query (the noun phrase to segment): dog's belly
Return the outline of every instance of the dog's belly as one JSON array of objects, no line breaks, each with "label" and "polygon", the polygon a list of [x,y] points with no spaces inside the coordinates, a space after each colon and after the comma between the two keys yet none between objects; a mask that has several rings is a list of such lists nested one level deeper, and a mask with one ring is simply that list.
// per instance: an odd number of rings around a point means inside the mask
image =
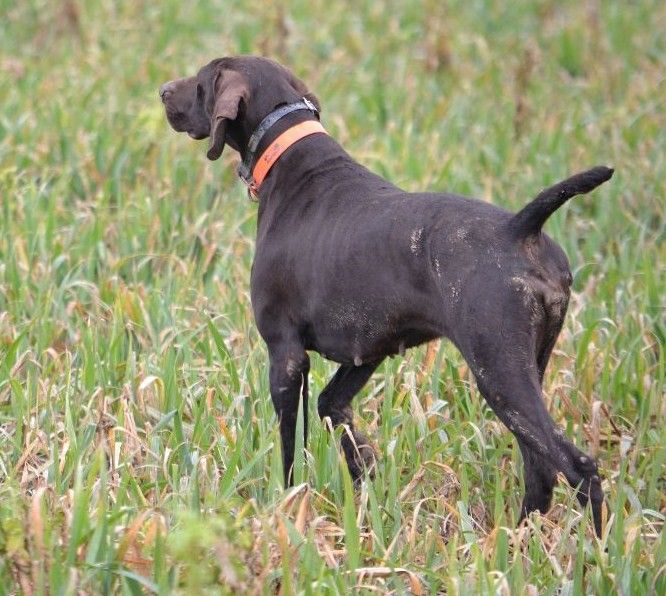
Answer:
[{"label": "dog's belly", "polygon": [[410,331],[400,338],[387,338],[383,341],[362,344],[358,343],[354,337],[341,338],[343,341],[333,341],[315,342],[309,345],[306,344],[306,349],[316,351],[329,360],[342,364],[353,364],[358,365],[379,360],[385,357],[401,354],[407,349],[436,338],[438,335],[426,335],[419,332]]},{"label": "dog's belly", "polygon": [[403,353],[407,349],[442,336],[441,331],[434,325],[417,317],[407,320],[392,319],[379,313],[356,310],[353,305],[349,305],[344,309],[331,311],[328,317],[319,320],[319,324],[307,325],[304,335],[306,349],[316,351],[326,358],[342,364],[360,364],[379,360],[385,357]]}]

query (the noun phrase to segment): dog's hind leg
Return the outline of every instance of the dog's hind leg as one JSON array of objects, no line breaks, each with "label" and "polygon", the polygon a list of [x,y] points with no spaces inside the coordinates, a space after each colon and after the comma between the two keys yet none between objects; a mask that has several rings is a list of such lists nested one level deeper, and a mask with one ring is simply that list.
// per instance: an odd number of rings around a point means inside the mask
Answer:
[{"label": "dog's hind leg", "polygon": [[353,412],[351,406],[352,399],[369,379],[372,374],[380,364],[381,360],[370,363],[366,363],[359,366],[351,365],[341,365],[335,374],[323,390],[318,399],[318,413],[322,419],[329,417],[334,428],[343,424],[348,428],[343,435],[341,441],[347,463],[351,476],[356,481],[362,477],[363,471],[367,468],[371,473],[375,462],[374,452],[366,437],[354,429]]},{"label": "dog's hind leg", "polygon": [[290,486],[293,481],[293,468],[296,429],[299,400],[302,396],[303,412],[304,446],[307,440],[309,357],[300,343],[281,343],[269,346],[270,372],[270,388],[271,396],[279,422],[282,447],[283,469],[285,486]]},{"label": "dog's hind leg", "polygon": [[[524,470],[525,493],[521,509],[519,521],[521,521],[532,511],[538,510],[542,513],[546,513],[550,507],[553,489],[557,481],[556,477],[557,472],[549,461],[530,448],[528,444],[518,439],[518,443],[523,458]],[[542,387],[546,368],[550,357],[563,323],[563,318],[548,317],[543,327],[544,334],[538,346],[536,360],[539,383]]]},{"label": "dog's hind leg", "polygon": [[[525,488],[525,493],[521,509],[520,522],[532,511],[538,510],[542,513],[546,513],[550,507],[553,489],[556,483],[556,471],[550,462],[531,449],[528,444],[519,439],[518,442],[523,459],[525,472],[524,476]],[[563,318],[548,317],[544,325],[544,334],[538,347],[536,360],[539,383],[542,387],[546,368],[550,357],[563,323]]]},{"label": "dog's hind leg", "polygon": [[542,513],[546,513],[550,507],[554,487],[556,483],[556,471],[550,462],[538,454],[526,443],[518,439],[519,445],[523,459],[525,474],[524,472],[525,493],[521,508],[519,522],[523,520],[529,513],[536,510]]},{"label": "dog's hind leg", "polygon": [[543,400],[536,366],[519,366],[515,359],[502,352],[482,365],[477,352],[472,365],[480,391],[488,403],[502,421],[517,438],[524,458],[526,492],[521,511],[521,519],[532,510],[545,511],[549,506],[557,470],[561,471],[571,486],[577,489],[578,501],[584,506],[590,503],[596,532],[601,536],[603,496],[596,463],[567,440],[548,414]]},{"label": "dog's hind leg", "polygon": [[564,316],[570,276],[564,263],[554,263],[552,259],[541,261],[541,271],[515,274],[507,280],[503,274],[490,275],[487,271],[467,282],[468,296],[458,314],[458,324],[454,340],[473,372],[480,392],[493,410],[518,440],[524,460],[526,490],[521,512],[521,518],[533,510],[548,509],[557,472],[562,472],[570,485],[576,489],[579,502],[584,506],[590,503],[596,532],[600,536],[602,528],[603,495],[596,462],[567,440],[550,416],[543,401],[541,386],[545,369]]}]

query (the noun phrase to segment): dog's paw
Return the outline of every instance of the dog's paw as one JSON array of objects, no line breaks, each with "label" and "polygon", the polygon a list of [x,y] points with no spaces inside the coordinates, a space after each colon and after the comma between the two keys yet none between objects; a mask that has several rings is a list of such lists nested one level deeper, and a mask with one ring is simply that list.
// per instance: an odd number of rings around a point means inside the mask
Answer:
[{"label": "dog's paw", "polygon": [[350,474],[355,484],[359,484],[367,473],[370,478],[374,478],[377,462],[377,456],[375,451],[365,436],[358,432],[352,430],[351,437],[345,434],[342,439],[342,444]]}]

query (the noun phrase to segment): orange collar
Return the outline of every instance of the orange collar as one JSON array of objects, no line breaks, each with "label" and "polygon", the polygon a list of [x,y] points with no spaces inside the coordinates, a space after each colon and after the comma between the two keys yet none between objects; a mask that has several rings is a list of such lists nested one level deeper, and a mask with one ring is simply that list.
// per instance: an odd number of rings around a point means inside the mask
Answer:
[{"label": "orange collar", "polygon": [[281,134],[273,141],[256,161],[255,165],[252,171],[252,176],[249,181],[245,180],[248,185],[248,189],[251,195],[256,197],[260,186],[269,172],[271,168],[284,152],[297,142],[302,139],[313,134],[320,133],[328,134],[319,121],[309,120],[293,126]]}]

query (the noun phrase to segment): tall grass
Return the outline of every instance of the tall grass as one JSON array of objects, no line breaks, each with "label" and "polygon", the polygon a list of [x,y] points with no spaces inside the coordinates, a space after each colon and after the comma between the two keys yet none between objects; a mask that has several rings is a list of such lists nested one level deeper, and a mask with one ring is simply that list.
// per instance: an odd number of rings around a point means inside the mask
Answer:
[{"label": "tall grass", "polygon": [[[666,173],[665,6],[660,2],[541,1],[305,2],[196,2],[0,0],[0,593],[223,593],[252,591],[313,594],[379,590],[397,593],[666,593],[664,377],[664,202]],[[517,444],[481,400],[464,361],[446,341],[385,362],[355,402],[359,427],[373,438],[381,458],[375,479],[353,490],[339,451],[340,430],[332,435],[316,421],[315,400],[310,400],[311,437],[297,473],[301,483],[285,492],[281,479],[279,437],[267,387],[266,352],[253,324],[248,289],[256,210],[235,178],[231,150],[217,164],[206,163],[203,146],[169,131],[156,91],[161,82],[190,73],[215,56],[249,52],[277,57],[308,82],[322,100],[325,126],[358,160],[408,189],[451,190],[517,209],[544,186],[592,164],[610,163],[618,169],[612,182],[590,196],[575,199],[548,222],[548,232],[564,246],[575,272],[573,301],[545,381],[548,409],[577,444],[598,456],[609,506],[605,534],[598,541],[569,487],[558,485],[552,510],[515,529],[523,481]],[[334,368],[315,355],[311,374],[313,394],[322,389]]]}]

